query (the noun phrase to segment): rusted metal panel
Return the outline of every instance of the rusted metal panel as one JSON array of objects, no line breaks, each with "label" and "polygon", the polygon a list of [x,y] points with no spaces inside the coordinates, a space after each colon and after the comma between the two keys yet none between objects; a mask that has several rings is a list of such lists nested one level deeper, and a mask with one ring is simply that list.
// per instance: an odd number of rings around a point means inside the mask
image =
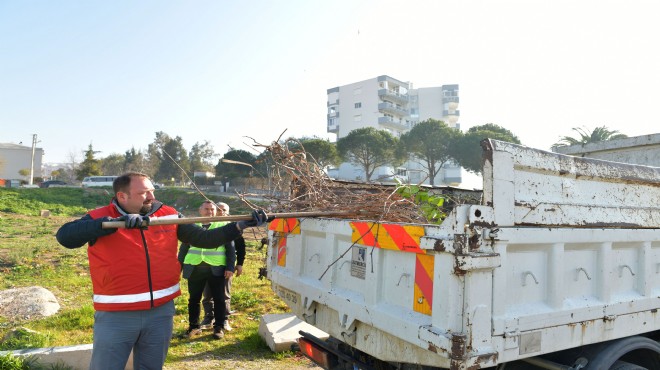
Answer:
[{"label": "rusted metal panel", "polygon": [[660,228],[660,207],[654,206],[654,202],[660,198],[660,168],[569,156],[494,140],[485,140],[482,144],[486,151],[484,165],[484,204],[492,206],[495,214],[495,223],[500,226],[531,225],[543,225],[569,227]]}]

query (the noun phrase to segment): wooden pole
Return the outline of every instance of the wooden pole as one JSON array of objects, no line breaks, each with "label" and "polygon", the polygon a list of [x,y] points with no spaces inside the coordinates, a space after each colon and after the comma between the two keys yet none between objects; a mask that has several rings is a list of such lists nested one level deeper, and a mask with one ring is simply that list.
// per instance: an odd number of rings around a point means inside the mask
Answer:
[{"label": "wooden pole", "polygon": [[[180,224],[206,223],[222,221],[230,222],[239,221],[248,221],[253,219],[252,215],[230,215],[228,216],[202,217],[176,218],[174,219],[154,219],[150,220],[150,226]],[[268,218],[294,218],[317,217],[332,217],[356,215],[356,212],[340,211],[320,211],[316,212],[313,211],[309,212],[276,213],[268,214]],[[102,229],[117,228],[125,228],[125,221],[107,221],[102,223]]]}]

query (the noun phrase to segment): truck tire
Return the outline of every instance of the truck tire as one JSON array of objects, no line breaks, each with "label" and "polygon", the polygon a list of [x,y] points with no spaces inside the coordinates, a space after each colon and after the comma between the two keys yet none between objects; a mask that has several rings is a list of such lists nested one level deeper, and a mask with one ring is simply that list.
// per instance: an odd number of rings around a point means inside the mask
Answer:
[{"label": "truck tire", "polygon": [[[645,369],[645,367],[651,369],[656,369],[660,368],[660,343],[646,337],[634,336],[612,341],[601,346],[588,364],[585,370],[620,369]],[[622,365],[629,364],[625,362],[627,354],[629,356],[627,360],[642,363],[644,366],[632,367],[624,367],[618,368],[616,363],[621,361]],[[635,352],[636,356],[629,355]]]},{"label": "truck tire", "polygon": [[648,370],[647,368],[643,367],[637,365],[622,361],[616,361],[615,364],[608,370]]}]

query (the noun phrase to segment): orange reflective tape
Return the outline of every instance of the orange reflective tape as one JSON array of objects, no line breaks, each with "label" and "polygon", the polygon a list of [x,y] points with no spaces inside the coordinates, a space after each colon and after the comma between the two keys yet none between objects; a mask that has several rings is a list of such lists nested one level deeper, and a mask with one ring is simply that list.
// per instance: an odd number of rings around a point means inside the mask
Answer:
[{"label": "orange reflective tape", "polygon": [[300,228],[300,224],[297,218],[283,218],[281,219],[275,219],[269,223],[268,230],[279,232],[295,234],[301,234]]},{"label": "orange reflective tape", "polygon": [[425,314],[431,315],[432,313],[434,273],[434,255],[427,255],[419,254],[416,256],[415,277],[414,298],[413,309],[418,312]]},{"label": "orange reflective tape", "polygon": [[275,219],[268,223],[268,229],[272,231],[277,231],[278,226],[281,221],[281,219]]},{"label": "orange reflective tape", "polygon": [[421,237],[425,235],[423,226],[391,224],[380,224],[369,222],[351,222],[352,234],[352,242],[359,244],[378,248],[425,254],[426,252],[419,247]]},{"label": "orange reflective tape", "polygon": [[376,245],[375,232],[371,229],[378,226],[372,223],[362,222],[352,222],[350,223],[352,230],[352,242],[355,243],[367,246],[380,247]]},{"label": "orange reflective tape", "polygon": [[280,233],[278,239],[277,239],[275,244],[277,249],[277,265],[283,267],[287,266],[286,265],[286,256],[287,252],[286,245],[287,237],[286,239],[286,234],[282,233]]}]

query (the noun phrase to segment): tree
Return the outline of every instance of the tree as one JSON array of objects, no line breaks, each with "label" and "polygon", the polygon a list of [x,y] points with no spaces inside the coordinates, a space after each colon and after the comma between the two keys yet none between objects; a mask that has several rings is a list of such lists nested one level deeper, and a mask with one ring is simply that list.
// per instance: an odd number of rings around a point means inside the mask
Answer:
[{"label": "tree", "polygon": [[[161,180],[166,179],[162,176],[159,176],[158,172],[162,161],[166,159],[170,160],[165,157],[161,150],[167,142],[168,142],[172,139],[165,133],[160,131],[155,133],[156,137],[152,143],[148,145],[147,152],[145,156],[145,164],[144,173],[148,175],[152,178]],[[165,180],[170,180],[170,177]]]},{"label": "tree", "polygon": [[66,181],[70,183],[74,182],[76,175],[76,171],[78,167],[78,154],[76,150],[70,150],[67,156],[68,162],[66,170],[64,174],[66,177]]},{"label": "tree", "polygon": [[145,156],[141,150],[136,150],[133,146],[131,149],[126,151],[124,155],[124,167],[125,171],[132,171],[141,172],[153,177],[156,171],[147,171],[147,160]]},{"label": "tree", "polygon": [[154,179],[167,182],[172,180],[180,182],[184,182],[188,181],[186,174],[190,171],[190,164],[187,152],[183,145],[181,137],[178,136],[165,142],[161,147],[160,151],[162,152],[161,157],[162,159],[158,168],[158,171]]},{"label": "tree", "polygon": [[91,142],[88,147],[88,150],[84,152],[85,159],[80,163],[79,167],[75,171],[77,180],[81,180],[86,177],[91,176],[95,176],[102,175],[100,165],[100,161],[94,157],[97,152],[93,150]]},{"label": "tree", "polygon": [[[256,157],[252,154],[244,150],[236,149],[231,149],[230,151],[226,152],[215,167],[216,175],[223,178],[229,178],[246,177],[250,176],[256,162]],[[246,165],[228,162],[223,162],[223,160],[245,163]]]},{"label": "tree", "polygon": [[484,139],[489,138],[513,143],[520,144],[520,140],[511,131],[493,123],[486,124],[472,127],[455,142],[456,146],[453,151],[456,154],[454,158],[458,163],[462,167],[468,171],[478,174],[482,173],[482,149],[479,143]]},{"label": "tree", "polygon": [[323,169],[332,165],[339,165],[341,161],[337,149],[337,145],[329,141],[329,140],[316,137],[308,138],[307,136],[299,139],[289,139],[287,143],[289,150],[295,151],[298,150],[303,150],[308,155]]},{"label": "tree", "polygon": [[572,130],[576,132],[580,135],[579,139],[567,136],[562,137],[559,142],[556,143],[555,146],[565,146],[581,144],[585,144],[618,139],[627,138],[627,135],[619,133],[619,131],[613,130],[609,130],[605,125],[600,127],[597,127],[589,133],[587,128],[573,128]]},{"label": "tree", "polygon": [[403,151],[411,154],[413,158],[426,167],[429,178],[430,185],[434,185],[434,180],[443,165],[453,158],[453,150],[457,139],[460,135],[460,131],[450,127],[441,121],[430,119],[418,123],[409,131],[403,134],[400,139],[400,144]]},{"label": "tree", "polygon": [[120,175],[125,172],[125,156],[120,154],[111,154],[106,157],[100,160],[100,164],[101,172],[106,175]]},{"label": "tree", "polygon": [[369,182],[375,170],[379,167],[389,165],[395,166],[401,164],[403,159],[400,153],[397,149],[398,139],[386,131],[382,130],[378,130],[372,127],[355,129],[344,137],[337,140],[337,147],[340,157],[344,160],[361,167],[364,170],[366,181]]},{"label": "tree", "polygon": [[214,169],[213,161],[217,156],[214,150],[212,145],[207,140],[202,143],[198,142],[194,144],[189,153],[191,177],[197,171],[210,171]]},{"label": "tree", "polygon": [[28,180],[30,173],[30,169],[28,168],[22,168],[24,169],[20,169],[18,172],[19,175],[24,177],[27,179],[24,181],[28,182]]}]

